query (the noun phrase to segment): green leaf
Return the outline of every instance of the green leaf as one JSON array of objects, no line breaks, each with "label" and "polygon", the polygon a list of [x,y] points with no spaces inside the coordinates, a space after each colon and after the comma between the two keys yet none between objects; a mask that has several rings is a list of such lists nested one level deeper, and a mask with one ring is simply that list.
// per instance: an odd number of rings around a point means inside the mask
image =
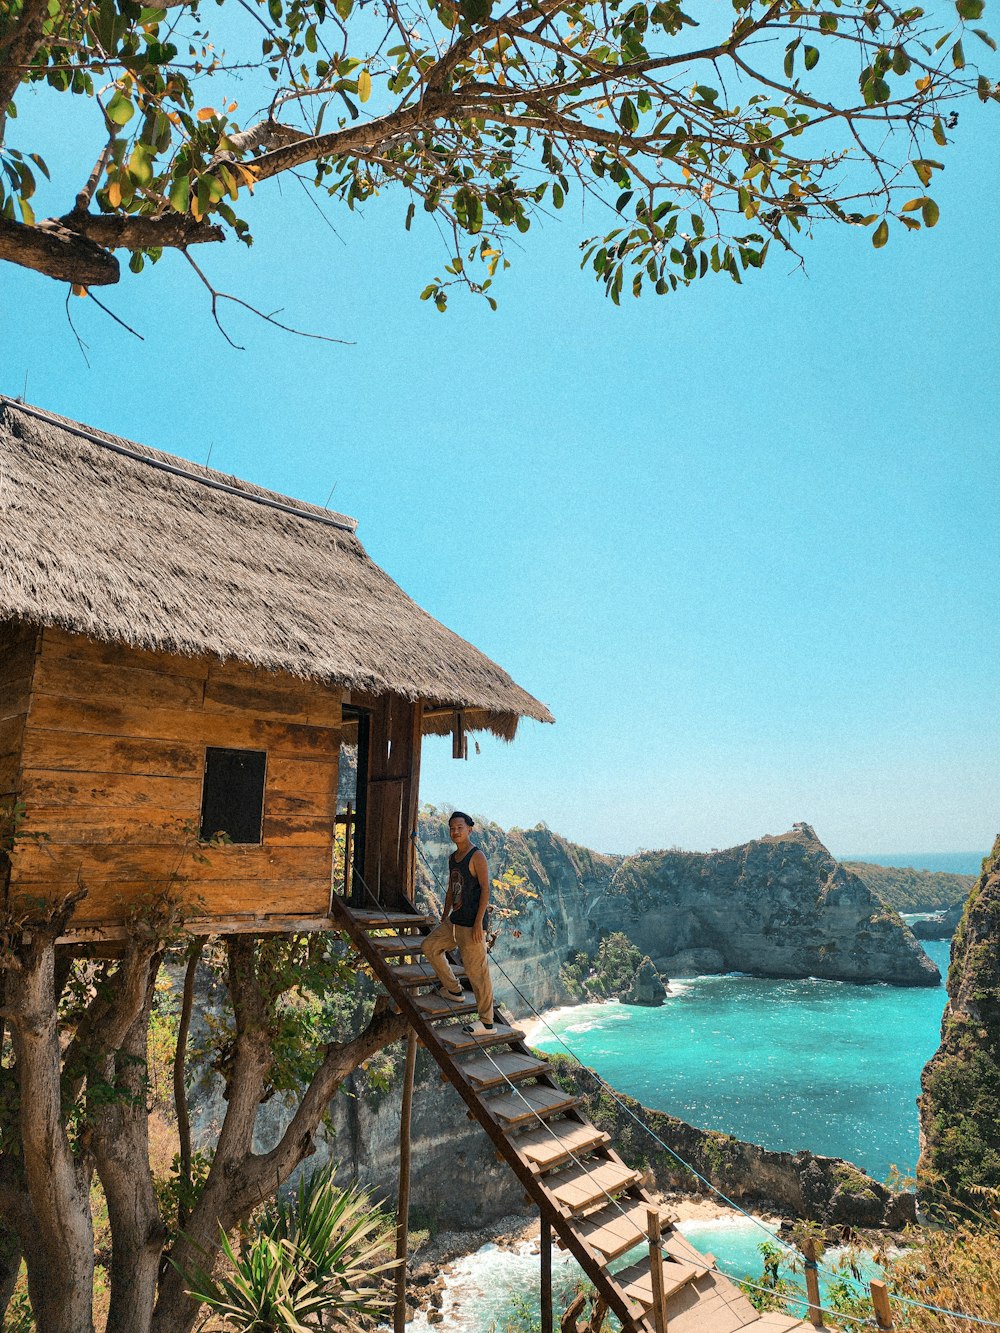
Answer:
[{"label": "green leaf", "polygon": [[622,128],[626,133],[633,133],[639,124],[639,117],[635,106],[629,97],[625,97],[619,106],[619,121]]},{"label": "green leaf", "polygon": [[371,95],[372,85],[371,75],[367,69],[363,69],[359,74],[358,79],[358,95],[361,102],[364,103],[368,101]]},{"label": "green leaf", "polygon": [[872,243],[875,248],[883,248],[887,242],[889,234],[889,230],[887,220],[883,219],[875,231],[872,237]]},{"label": "green leaf", "polygon": [[930,228],[935,226],[939,219],[940,213],[939,208],[933,199],[927,198],[923,201],[922,214],[923,220],[926,227]]},{"label": "green leaf", "polygon": [[956,0],[956,8],[959,15],[962,19],[969,20],[976,20],[981,18],[985,7],[984,0]]},{"label": "green leaf", "polygon": [[931,180],[933,169],[937,168],[941,169],[941,164],[928,159],[914,159],[911,164],[921,183],[925,186],[929,185]]},{"label": "green leaf", "polygon": [[123,95],[117,88],[106,110],[106,114],[113,124],[122,127],[130,121],[135,113],[135,109],[130,99]]},{"label": "green leaf", "polygon": [[978,28],[972,30],[977,37],[993,51],[997,51],[997,44],[990,34],[984,30]]},{"label": "green leaf", "polygon": [[905,75],[909,70],[911,66],[910,58],[908,54],[902,46],[897,46],[894,51],[892,61],[892,66],[894,73],[900,76]]},{"label": "green leaf", "polygon": [[953,64],[956,69],[962,69],[965,65],[964,49],[961,40],[957,41],[952,49],[952,56]]},{"label": "green leaf", "polygon": [[820,56],[819,50],[812,46],[807,45],[804,49],[804,63],[807,71],[811,71],[818,64]]},{"label": "green leaf", "polygon": [[174,210],[182,214],[186,214],[189,208],[190,196],[190,178],[185,175],[177,178],[172,185],[169,195],[169,201]]},{"label": "green leaf", "polygon": [[150,159],[150,150],[144,145],[140,143],[135,145],[129,159],[128,166],[129,173],[139,185],[148,186],[153,178],[153,171]]}]

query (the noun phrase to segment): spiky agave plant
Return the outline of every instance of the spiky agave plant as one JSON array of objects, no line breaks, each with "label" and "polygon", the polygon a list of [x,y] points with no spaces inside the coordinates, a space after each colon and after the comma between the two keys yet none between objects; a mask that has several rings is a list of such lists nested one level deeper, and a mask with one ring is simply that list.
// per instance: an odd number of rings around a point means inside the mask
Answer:
[{"label": "spiky agave plant", "polygon": [[379,1318],[392,1301],[373,1279],[397,1265],[389,1255],[389,1220],[368,1193],[354,1186],[343,1191],[333,1183],[333,1166],[328,1166],[302,1179],[293,1198],[273,1203],[260,1218],[254,1237],[238,1256],[224,1232],[220,1242],[229,1271],[217,1278],[201,1267],[183,1271],[190,1295],[220,1314],[229,1326],[243,1333],[305,1333],[320,1328],[360,1329],[366,1317]]}]

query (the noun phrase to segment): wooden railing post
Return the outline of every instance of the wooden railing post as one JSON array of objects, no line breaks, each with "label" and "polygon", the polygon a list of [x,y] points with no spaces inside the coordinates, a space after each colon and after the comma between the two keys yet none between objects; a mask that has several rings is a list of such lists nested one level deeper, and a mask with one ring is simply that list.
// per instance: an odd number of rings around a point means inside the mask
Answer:
[{"label": "wooden railing post", "polygon": [[540,1247],[540,1333],[553,1333],[552,1272],[552,1231],[548,1218],[543,1214],[541,1218]]},{"label": "wooden railing post", "polygon": [[823,1314],[821,1309],[817,1259],[821,1249],[819,1243],[811,1237],[805,1237],[798,1243],[805,1260],[804,1266],[810,1321],[815,1328],[823,1328]]},{"label": "wooden railing post", "polygon": [[880,1330],[892,1331],[894,1326],[887,1286],[885,1282],[876,1279],[871,1281],[870,1286],[871,1297],[877,1325]]},{"label": "wooden railing post", "polygon": [[667,1333],[668,1325],[663,1273],[663,1259],[661,1247],[661,1220],[659,1207],[648,1207],[647,1212],[647,1232],[652,1288],[654,1324],[657,1333]]}]

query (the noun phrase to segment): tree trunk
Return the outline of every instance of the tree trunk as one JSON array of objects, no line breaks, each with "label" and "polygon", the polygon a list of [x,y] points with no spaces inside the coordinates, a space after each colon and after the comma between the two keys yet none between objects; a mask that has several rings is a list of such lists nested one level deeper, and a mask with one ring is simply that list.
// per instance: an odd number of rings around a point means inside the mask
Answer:
[{"label": "tree trunk", "polygon": [[0,1327],[4,1327],[4,1318],[12,1296],[19,1272],[22,1256],[21,1244],[16,1231],[8,1227],[4,1222],[0,1222]]},{"label": "tree trunk", "polygon": [[110,1273],[110,1304],[105,1333],[147,1333],[156,1297],[158,1273],[166,1231],[161,1219],[149,1163],[148,1114],[146,1105],[147,1033],[155,978],[159,964],[158,956],[150,968],[144,1006],[126,1035],[117,1054],[109,1057],[108,1082],[112,1082],[120,1097],[102,1107],[97,1116],[92,1142],[98,1174],[106,1194],[112,1241]]},{"label": "tree trunk", "polygon": [[[404,1017],[379,1007],[365,1030],[350,1042],[329,1044],[315,1076],[278,1144],[269,1152],[258,1156],[252,1152],[253,1129],[272,1062],[266,999],[253,966],[252,942],[238,936],[230,941],[230,988],[236,1021],[236,1040],[227,1073],[228,1107],[207,1182],[171,1257],[181,1267],[206,1263],[197,1246],[214,1254],[218,1248],[220,1227],[228,1232],[257,1205],[272,1197],[299,1164],[313,1151],[313,1135],[332,1097],[348,1074],[376,1051],[402,1036],[408,1028]],[[190,1333],[199,1307],[185,1293],[185,1281],[173,1266],[164,1275],[150,1333]]]},{"label": "tree trunk", "polygon": [[6,994],[20,1096],[20,1127],[25,1178],[34,1214],[32,1238],[22,1235],[28,1267],[29,1292],[38,1327],[48,1333],[92,1333],[94,1249],[87,1176],[73,1154],[62,1118],[60,1045],[56,1006],[54,934],[39,932],[22,957],[19,970],[8,978]]}]

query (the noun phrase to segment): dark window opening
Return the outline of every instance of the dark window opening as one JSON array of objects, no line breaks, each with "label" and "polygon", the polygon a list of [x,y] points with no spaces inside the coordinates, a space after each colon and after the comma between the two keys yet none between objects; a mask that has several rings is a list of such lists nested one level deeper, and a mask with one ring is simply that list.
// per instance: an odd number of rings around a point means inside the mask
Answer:
[{"label": "dark window opening", "polygon": [[266,752],[208,747],[206,753],[200,835],[202,841],[210,841],[219,837],[237,844],[261,844],[266,760]]},{"label": "dark window opening", "polygon": [[355,906],[364,906],[366,897],[361,879],[364,873],[366,823],[366,806],[369,770],[369,743],[371,716],[369,712],[356,707],[344,706],[342,716],[333,876],[334,890]]}]

